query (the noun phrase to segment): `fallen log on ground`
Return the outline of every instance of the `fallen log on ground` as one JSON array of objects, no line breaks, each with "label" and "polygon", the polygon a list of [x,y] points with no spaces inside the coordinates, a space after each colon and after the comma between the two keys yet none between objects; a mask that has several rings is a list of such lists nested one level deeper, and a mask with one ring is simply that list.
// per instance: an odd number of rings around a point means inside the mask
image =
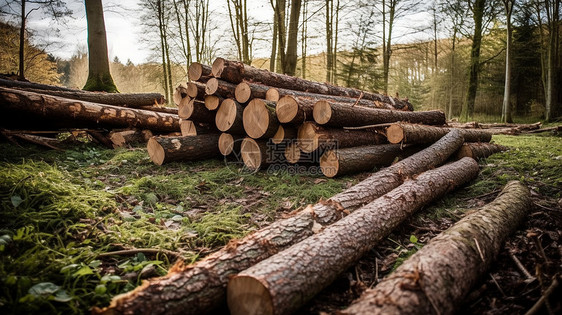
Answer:
[{"label": "fallen log on ground", "polygon": [[406,122],[423,124],[428,125],[443,125],[447,122],[444,112],[438,110],[426,111],[409,112],[362,107],[363,106],[350,106],[349,104],[332,101],[323,100],[315,103],[313,110],[313,116],[315,121],[321,125],[336,127],[352,127],[397,122]]},{"label": "fallen log on ground", "polygon": [[456,158],[460,159],[464,157],[469,157],[473,158],[477,160],[484,159],[488,157],[493,154],[504,151],[508,150],[508,148],[504,146],[496,144],[484,142],[480,143],[472,142],[463,144],[457,153]]},{"label": "fallen log on ground", "polygon": [[145,312],[153,314],[197,314],[209,312],[224,305],[226,298],[226,286],[229,278],[237,273],[314,234],[320,228],[338,221],[344,214],[372,201],[402,184],[406,179],[443,163],[461,146],[464,141],[461,134],[455,129],[429,147],[395,164],[372,175],[358,184],[334,196],[326,201],[322,201],[299,212],[292,217],[277,221],[239,240],[231,241],[227,246],[196,263],[191,265],[177,265],[165,276],[148,280],[132,291],[114,298],[109,306],[101,310],[97,309],[97,313],[126,313]]},{"label": "fallen log on ground", "polygon": [[220,131],[229,133],[234,134],[244,134],[244,130],[243,117],[244,107],[233,99],[229,98],[223,101],[218,109],[216,113],[215,122],[216,126]]},{"label": "fallen log on ground", "polygon": [[204,80],[211,77],[211,70],[212,70],[210,66],[195,62],[192,62],[188,68],[188,79],[191,81],[197,81]]},{"label": "fallen log on ground", "polygon": [[148,142],[147,147],[148,153],[151,159],[156,165],[160,165],[175,161],[193,161],[211,158],[220,156],[218,145],[219,134],[212,133],[197,136],[177,137],[152,137]]},{"label": "fallen log on ground", "polygon": [[179,130],[179,119],[177,115],[111,105],[86,102],[19,90],[0,87],[0,107],[4,111],[0,121],[7,126],[17,123],[19,128],[29,125],[33,128],[39,128],[45,124],[69,127],[85,128],[92,126],[114,128],[134,127],[140,129],[147,129],[157,132],[174,132]]},{"label": "fallen log on ground", "polygon": [[147,143],[149,139],[153,136],[152,132],[149,130],[144,130],[130,129],[132,130],[113,131],[109,133],[109,138],[113,144],[113,148],[123,147],[127,145],[137,144],[142,143]]},{"label": "fallen log on ground", "polygon": [[381,144],[386,142],[385,137],[377,132],[366,130],[350,130],[330,128],[325,128],[317,125],[311,122],[305,122],[299,127],[297,136],[300,148],[303,152],[308,153],[318,150],[320,148],[327,148],[331,149],[338,148],[354,147],[358,146],[367,145]]},{"label": "fallen log on ground", "polygon": [[336,149],[325,151],[320,158],[320,167],[323,174],[328,177],[332,177],[372,170],[374,167],[387,166],[397,159],[406,157],[420,150],[422,148],[412,146],[396,144],[382,144],[378,145],[370,145]]},{"label": "fallen log on ground", "polygon": [[477,162],[469,157],[421,174],[414,179],[408,181],[374,201],[362,207],[343,219],[312,236],[234,276],[229,281],[227,289],[227,300],[231,314],[289,314],[295,311],[334,280],[403,221],[423,206],[471,180],[477,176],[479,168]]},{"label": "fallen log on ground", "polygon": [[449,229],[441,233],[407,260],[395,271],[373,289],[367,291],[349,307],[340,313],[344,314],[453,314],[461,305],[469,291],[485,273],[497,255],[503,243],[524,219],[531,206],[530,194],[528,189],[516,180],[507,184],[499,196],[492,202],[464,218]]},{"label": "fallen log on ground", "polygon": [[[416,124],[400,123],[390,125],[386,130],[386,135],[389,142],[394,143],[422,144],[435,142],[449,132],[450,128],[446,128]],[[484,130],[474,129],[458,129],[462,134],[466,142],[491,142],[492,134]]]},{"label": "fallen log on ground", "polygon": [[268,138],[273,137],[278,131],[280,124],[275,113],[275,103],[256,98],[251,100],[249,104],[243,109],[243,122],[244,130],[248,136],[255,139]]},{"label": "fallen log on ground", "polygon": [[243,81],[258,82],[268,86],[303,91],[320,94],[343,96],[380,102],[390,104],[399,109],[413,110],[412,105],[406,101],[375,93],[349,88],[311,81],[291,76],[270,72],[266,70],[255,68],[236,61],[231,61],[221,58],[217,58],[212,65],[212,75],[232,83],[237,84]]}]

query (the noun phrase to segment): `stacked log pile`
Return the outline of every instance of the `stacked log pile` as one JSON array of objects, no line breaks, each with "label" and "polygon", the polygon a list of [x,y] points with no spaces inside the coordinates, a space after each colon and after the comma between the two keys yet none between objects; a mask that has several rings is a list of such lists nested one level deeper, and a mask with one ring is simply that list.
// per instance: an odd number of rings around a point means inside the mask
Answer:
[{"label": "stacked log pile", "polygon": [[[311,164],[326,176],[331,177],[371,170],[378,166],[387,166],[434,143],[451,129],[446,123],[444,112],[438,111],[412,111],[412,105],[407,101],[371,92],[310,81],[254,68],[238,62],[218,58],[211,66],[194,63],[189,67],[188,75],[191,82],[177,87],[174,97],[182,125],[190,123],[181,129],[195,130],[194,125],[208,126],[182,135],[195,135],[199,133],[222,133],[216,142],[208,143],[192,140],[197,146],[173,145],[163,139],[157,155],[154,151],[155,146],[148,146],[150,157],[157,156],[156,165],[167,161],[193,160],[197,154],[189,152],[191,147],[208,152],[218,151],[225,156],[231,155],[253,171],[273,165],[289,167],[293,164]],[[492,135],[485,131],[461,129],[467,143],[489,143]],[[467,146],[463,152],[470,155],[470,148],[474,148],[476,157],[480,158],[505,149],[491,144],[478,146]],[[160,157],[160,154],[171,154],[173,158]],[[187,141],[179,138],[176,143]]]}]

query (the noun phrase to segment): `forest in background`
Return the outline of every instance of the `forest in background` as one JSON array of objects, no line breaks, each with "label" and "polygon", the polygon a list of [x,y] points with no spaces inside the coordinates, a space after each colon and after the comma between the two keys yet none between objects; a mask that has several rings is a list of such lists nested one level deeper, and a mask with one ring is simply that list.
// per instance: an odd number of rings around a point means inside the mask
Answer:
[{"label": "forest in background", "polygon": [[[452,118],[459,118],[474,92],[474,112],[460,119],[498,120],[502,114],[505,88],[507,12],[511,12],[511,77],[509,107],[517,120],[526,121],[545,118],[547,105],[551,107],[550,120],[556,119],[560,113],[561,88],[552,82],[548,93],[548,79],[551,72],[555,83],[562,77],[559,35],[560,23],[559,3],[555,1],[475,1],[442,0],[429,3],[414,0],[354,1],[324,0],[320,1],[270,0],[273,14],[268,24],[253,18],[246,0],[225,0],[219,12],[210,5],[210,1],[172,0],[142,0],[137,14],[141,14],[145,33],[145,44],[154,48],[151,60],[139,65],[114,57],[110,65],[113,78],[121,92],[160,92],[168,96],[179,83],[186,81],[186,68],[192,61],[210,64],[218,56],[239,60],[257,67],[290,74],[313,80],[385,93],[409,99],[416,109],[442,109]],[[50,56],[48,45],[35,43],[32,29],[26,32],[26,77],[32,81],[81,88],[86,80],[88,63],[86,48],[80,49],[67,61]],[[0,23],[2,45],[0,49],[0,73],[18,72],[18,24]],[[400,20],[409,18],[421,13],[425,23],[400,27]],[[481,43],[476,59],[474,43],[480,29]],[[255,52],[269,49],[270,57],[255,56]],[[230,26],[226,31],[218,26],[221,22]]]}]

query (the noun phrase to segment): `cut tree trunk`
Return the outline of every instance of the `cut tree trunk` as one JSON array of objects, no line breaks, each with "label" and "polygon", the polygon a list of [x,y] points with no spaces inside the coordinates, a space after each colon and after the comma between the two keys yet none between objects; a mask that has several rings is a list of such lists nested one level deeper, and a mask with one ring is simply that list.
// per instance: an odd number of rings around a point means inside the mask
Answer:
[{"label": "cut tree trunk", "polygon": [[176,106],[179,106],[182,99],[188,96],[187,93],[187,86],[184,84],[182,83],[178,85],[174,91],[173,96],[173,101]]},{"label": "cut tree trunk", "polygon": [[305,91],[313,93],[331,95],[343,96],[391,104],[396,108],[409,110],[413,110],[412,105],[405,101],[375,93],[363,91],[351,88],[336,86],[325,83],[319,83],[291,76],[270,72],[266,70],[255,68],[236,61],[231,61],[221,58],[217,58],[212,66],[212,75],[232,83],[238,84],[244,80],[252,82],[258,82],[268,86],[293,90]]},{"label": "cut tree trunk", "polygon": [[263,167],[268,165],[272,162],[270,158],[270,150],[273,150],[273,148],[269,147],[266,141],[262,140],[257,140],[250,138],[245,137],[241,144],[240,152],[242,159],[245,165],[249,170],[256,171]]},{"label": "cut tree trunk", "polygon": [[280,97],[279,89],[270,87],[269,88],[266,93],[265,98],[266,100],[275,101],[275,102],[279,101]]},{"label": "cut tree trunk", "polygon": [[141,106],[137,108],[139,109],[163,113],[173,114],[174,115],[178,115],[179,110],[176,108],[160,106]]},{"label": "cut tree trunk", "polygon": [[280,125],[275,113],[275,103],[259,99],[254,99],[243,109],[243,124],[246,134],[252,138],[257,139],[273,137],[277,132]]},{"label": "cut tree trunk", "polygon": [[373,289],[367,291],[349,307],[340,313],[344,314],[453,314],[462,304],[470,290],[486,272],[497,255],[503,243],[524,219],[531,207],[530,195],[528,189],[516,180],[507,184],[500,195],[492,202],[462,219],[452,227],[438,235],[406,261]]},{"label": "cut tree trunk", "polygon": [[[235,97],[238,102],[242,103],[246,103],[253,98],[257,98],[262,99],[269,100],[267,94],[270,87],[265,85],[254,83],[245,82],[241,82],[236,86],[235,93]],[[279,99],[273,99],[270,101],[276,101]]]},{"label": "cut tree trunk", "polygon": [[240,153],[240,149],[242,141],[244,138],[244,136],[238,135],[234,135],[227,133],[222,133],[219,138],[218,143],[219,150],[223,156],[227,156],[234,152],[236,154]]},{"label": "cut tree trunk", "polygon": [[86,91],[73,89],[57,86],[43,84],[24,81],[13,80],[9,79],[5,79],[5,76],[0,75],[0,86],[9,88],[26,89],[35,89],[55,91],[76,92],[91,93]]},{"label": "cut tree trunk", "polygon": [[219,134],[205,134],[194,137],[193,136],[183,137],[153,137],[148,141],[147,148],[150,158],[156,165],[160,165],[175,161],[193,161],[214,158],[220,156],[218,145]]},{"label": "cut tree trunk", "polygon": [[179,130],[179,117],[175,115],[150,111],[103,104],[92,103],[12,89],[0,88],[0,107],[3,113],[0,121],[7,126],[16,123],[20,129],[29,125],[30,129],[40,128],[45,125],[82,128],[93,127],[122,128],[132,127],[151,130],[155,132],[173,132]]},{"label": "cut tree trunk", "polygon": [[207,95],[215,95],[220,96],[224,98],[230,98],[235,99],[235,95],[236,85],[216,78],[211,78],[208,82],[207,80],[205,91]]},{"label": "cut tree trunk", "polygon": [[123,147],[129,145],[142,143],[146,143],[153,135],[150,130],[144,130],[130,129],[132,130],[115,131],[109,132],[109,138],[113,144],[114,148]]},{"label": "cut tree trunk", "polygon": [[379,103],[372,101],[364,99],[360,99],[343,96],[320,94],[307,92],[303,91],[292,90],[277,88],[272,88],[271,86],[266,94],[271,94],[270,98],[273,100],[276,96],[278,101],[283,96],[303,97],[304,98],[314,99],[316,101],[325,100],[344,103],[355,106],[360,105],[366,107],[374,108],[395,109],[389,104],[383,103]]},{"label": "cut tree trunk", "polygon": [[147,106],[161,105],[165,103],[164,96],[159,93],[116,93],[94,92],[90,92],[78,90],[74,91],[62,91],[25,88],[24,92],[30,92],[55,96],[82,101],[103,104],[133,108],[137,108]]},{"label": "cut tree trunk", "polygon": [[206,108],[204,103],[198,100],[194,99],[184,98],[180,104],[178,114],[179,118],[187,120],[191,120],[197,122],[210,123],[214,123],[215,119],[215,112],[211,111]]},{"label": "cut tree trunk", "polygon": [[205,97],[206,93],[206,85],[202,83],[198,82],[189,82],[186,89],[187,91],[187,95],[192,98],[195,99],[203,101]]},{"label": "cut tree trunk", "polygon": [[405,179],[441,164],[462,145],[464,141],[459,131],[453,130],[433,145],[395,164],[372,175],[367,179],[327,200],[308,207],[291,217],[277,221],[239,240],[232,241],[227,246],[196,263],[188,266],[177,265],[165,276],[143,282],[143,285],[128,293],[115,297],[107,308],[96,311],[107,313],[115,312],[124,313],[144,312],[154,314],[193,314],[208,313],[224,304],[226,296],[226,286],[230,277],[312,235],[322,227],[336,222],[347,212],[351,212],[359,207],[372,201],[399,186]]},{"label": "cut tree trunk", "polygon": [[484,142],[480,143],[470,142],[465,144],[458,150],[456,158],[459,159],[465,157],[469,157],[473,158],[477,160],[484,159],[488,157],[493,154],[501,152],[508,150],[507,147],[496,144]]},{"label": "cut tree trunk", "polygon": [[273,137],[271,137],[271,141],[275,144],[280,144],[280,143],[292,140],[296,140],[297,136],[297,128],[295,128],[291,126],[285,125],[285,126],[280,124],[277,130],[277,131]]},{"label": "cut tree trunk", "polygon": [[350,106],[349,104],[323,100],[315,103],[313,110],[313,115],[314,119],[318,124],[335,127],[350,127],[389,123],[402,121],[403,122],[417,123],[429,125],[442,125],[446,124],[446,117],[444,113],[438,110],[428,111],[408,112],[392,110],[388,110],[373,108],[368,108],[360,106]]},{"label": "cut tree trunk", "polygon": [[180,124],[181,136],[195,136],[203,134],[214,133],[220,133],[216,128],[215,124],[200,123],[189,120],[180,119]]},{"label": "cut tree trunk", "polygon": [[201,63],[194,62],[192,63],[191,63],[188,69],[188,79],[191,81],[203,81],[207,78],[211,78],[211,70],[212,70],[210,66],[201,64]]},{"label": "cut tree trunk", "polygon": [[[392,143],[423,144],[435,142],[449,132],[450,128],[446,128],[431,126],[414,124],[400,123],[390,125],[386,130],[386,135],[389,142]],[[462,134],[466,142],[489,142],[493,135],[486,131],[477,129],[458,129]]]},{"label": "cut tree trunk", "polygon": [[405,146],[398,144],[383,144],[379,145],[375,145],[361,146],[325,151],[320,158],[320,167],[324,175],[328,177],[332,177],[372,170],[375,167],[387,166],[399,158],[404,158],[420,150],[420,147],[409,146]]},{"label": "cut tree trunk", "polygon": [[386,141],[382,135],[376,132],[364,130],[356,130],[334,129],[325,128],[317,125],[311,122],[306,122],[300,126],[298,132],[298,140],[300,148],[303,152],[308,153],[315,151],[322,147],[324,149],[335,149],[360,146],[365,145],[372,145],[385,143]]},{"label": "cut tree trunk", "polygon": [[233,99],[228,98],[223,101],[220,106],[216,113],[215,123],[217,127],[220,131],[229,133],[234,134],[244,134],[243,113],[244,109],[242,105],[237,102]]},{"label": "cut tree trunk", "polygon": [[423,206],[469,181],[477,176],[479,168],[475,160],[466,158],[421,174],[414,179],[410,180],[374,201],[360,208],[345,218],[297,244],[253,266],[230,279],[227,289],[227,300],[231,314],[288,314],[295,311],[334,280],[402,222]]},{"label": "cut tree trunk", "polygon": [[276,114],[279,122],[283,123],[294,124],[298,124],[302,123],[307,120],[312,120],[314,116],[312,116],[314,105],[316,101],[315,99],[311,98],[295,96],[288,96],[288,95],[280,98],[277,103],[276,110]]},{"label": "cut tree trunk", "polygon": [[210,110],[217,110],[222,102],[223,102],[224,98],[219,96],[213,95],[206,95],[205,98],[205,107]]}]

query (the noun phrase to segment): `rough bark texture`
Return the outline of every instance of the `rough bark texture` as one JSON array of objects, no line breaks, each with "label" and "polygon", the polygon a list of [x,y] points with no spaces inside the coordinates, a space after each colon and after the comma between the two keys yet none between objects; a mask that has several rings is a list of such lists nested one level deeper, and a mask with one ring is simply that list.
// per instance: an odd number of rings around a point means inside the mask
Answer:
[{"label": "rough bark texture", "polygon": [[229,98],[224,100],[221,104],[216,114],[215,123],[218,129],[223,132],[227,132],[233,134],[244,134],[243,115],[244,108],[240,104],[234,100]]},{"label": "rough bark texture", "polygon": [[471,143],[465,143],[458,151],[456,156],[458,160],[459,159],[465,157],[469,157],[473,158],[477,160],[486,158],[493,154],[504,151],[508,150],[508,148],[504,146],[496,144],[484,142],[482,143]]},{"label": "rough bark texture", "polygon": [[137,108],[139,109],[151,111],[165,113],[171,114],[178,115],[179,110],[176,108],[160,106],[141,106]]},{"label": "rough bark texture", "polygon": [[[432,126],[401,123],[397,123],[388,127],[386,131],[387,137],[390,143],[395,143],[422,144],[435,142],[449,132],[450,128],[444,128]],[[468,129],[458,129],[462,134],[466,142],[488,142],[491,140],[492,134],[484,130]]]},{"label": "rough bark texture", "polygon": [[205,106],[204,102],[194,99],[184,98],[180,104],[178,114],[179,118],[195,121],[195,122],[212,123],[215,121],[215,112],[208,110]]},{"label": "rough bark texture", "polygon": [[210,66],[195,62],[194,62],[192,63],[191,63],[188,69],[188,79],[191,81],[196,81],[203,80],[206,78],[210,78],[211,76],[211,68]]},{"label": "rough bark texture", "polygon": [[276,116],[275,108],[270,105],[275,105],[275,103],[266,101],[261,99],[254,99],[243,109],[243,123],[245,132],[252,138],[256,139],[273,137],[278,131],[280,124]]},{"label": "rough bark texture", "polygon": [[295,311],[334,280],[379,241],[418,209],[446,193],[476,177],[479,169],[478,164],[472,159],[467,158],[421,174],[416,178],[406,182],[383,196],[357,210],[345,218],[303,241],[259,263],[240,273],[229,281],[227,292],[228,306],[232,314],[288,314]]},{"label": "rough bark texture", "polygon": [[231,61],[221,58],[217,58],[212,66],[212,74],[216,77],[237,84],[245,80],[251,82],[258,82],[273,87],[302,91],[320,94],[343,96],[355,98],[359,98],[386,103],[392,104],[396,107],[405,108],[411,108],[411,104],[405,101],[374,93],[322,83],[315,82],[291,76],[270,72],[266,70],[255,68],[236,61]]},{"label": "rough bark texture", "polygon": [[320,159],[320,166],[323,174],[328,177],[334,177],[349,174],[372,170],[374,167],[387,166],[398,158],[406,157],[420,150],[420,147],[407,146],[403,146],[399,144],[383,144],[379,145],[371,145],[337,149],[333,150],[329,150],[323,153]]},{"label": "rough bark texture", "polygon": [[[6,79],[4,76],[0,75],[0,86],[5,87],[11,88],[34,89],[55,91],[78,92],[82,90],[78,90],[62,87],[50,85],[31,82]],[[86,91],[81,91],[84,92]]]},{"label": "rough bark texture", "polygon": [[274,144],[279,144],[285,141],[294,140],[296,140],[297,136],[297,128],[287,125],[279,125],[278,129],[274,136],[271,139]]},{"label": "rough bark texture", "polygon": [[147,148],[150,157],[153,162],[158,165],[175,161],[192,161],[206,159],[220,156],[218,145],[219,134],[205,134],[207,135],[180,137],[153,137],[148,141]]},{"label": "rough bark texture", "polygon": [[25,124],[30,123],[29,128],[34,129],[41,125],[32,126],[34,118],[39,123],[53,123],[70,127],[77,127],[82,128],[90,126],[101,126],[111,128],[118,128],[135,127],[141,129],[147,129],[157,132],[170,132],[179,131],[179,117],[175,115],[144,110],[127,108],[117,106],[85,102],[12,89],[0,88],[0,106],[3,110],[3,116],[0,120],[2,124],[8,125],[17,123],[21,129]]},{"label": "rough bark texture", "polygon": [[233,241],[224,248],[192,265],[173,268],[168,275],[146,281],[133,291],[114,298],[110,306],[100,311],[108,313],[195,314],[209,312],[223,305],[226,300],[226,285],[231,276],[253,265],[314,234],[319,226],[331,224],[345,215],[343,210],[352,211],[361,206],[372,201],[397,187],[407,178],[441,164],[463,144],[463,138],[457,131],[453,131],[442,139],[428,148],[418,153],[372,175],[367,179],[323,202],[308,207],[292,217],[278,221],[239,240]]},{"label": "rough bark texture", "polygon": [[490,266],[500,250],[502,244],[509,235],[515,231],[531,207],[529,190],[519,182],[514,181],[508,183],[496,200],[464,218],[446,231],[441,233],[401,265],[397,270],[371,290],[367,291],[347,309],[340,313],[344,314],[453,314],[463,302],[464,298]]},{"label": "rough bark texture", "polygon": [[153,135],[150,130],[142,130],[131,129],[133,130],[113,131],[109,133],[109,138],[113,144],[113,147],[117,148],[118,147],[123,147],[127,145],[142,143],[146,143]]},{"label": "rough bark texture", "polygon": [[176,106],[179,106],[182,99],[188,96],[187,93],[187,86],[184,84],[182,83],[178,85],[174,91],[173,96],[173,101]]},{"label": "rough bark texture", "polygon": [[343,96],[331,95],[312,93],[304,91],[300,91],[280,88],[273,88],[271,86],[267,93],[270,94],[272,99],[276,94],[277,100],[281,97],[286,96],[292,96],[309,98],[314,99],[317,101],[324,100],[328,100],[338,102],[346,103],[352,105],[360,105],[366,107],[374,107],[379,108],[394,109],[391,104],[377,102],[361,98],[355,98]]},{"label": "rough bark texture", "polygon": [[413,123],[417,123],[429,125],[442,125],[446,124],[446,115],[441,111],[436,110],[430,111],[409,112],[371,108],[356,106],[351,106],[345,103],[340,103],[332,101],[319,101],[314,105],[313,114],[314,120],[319,124],[328,126],[339,127],[349,127],[370,125],[396,122],[400,121]]},{"label": "rough bark texture", "polygon": [[373,131],[359,130],[332,129],[322,127],[310,122],[306,122],[298,128],[298,140],[300,148],[303,152],[308,153],[312,152],[320,148],[327,148],[331,149],[336,148],[340,148],[353,147],[365,145],[372,145],[385,143],[384,136]]}]

